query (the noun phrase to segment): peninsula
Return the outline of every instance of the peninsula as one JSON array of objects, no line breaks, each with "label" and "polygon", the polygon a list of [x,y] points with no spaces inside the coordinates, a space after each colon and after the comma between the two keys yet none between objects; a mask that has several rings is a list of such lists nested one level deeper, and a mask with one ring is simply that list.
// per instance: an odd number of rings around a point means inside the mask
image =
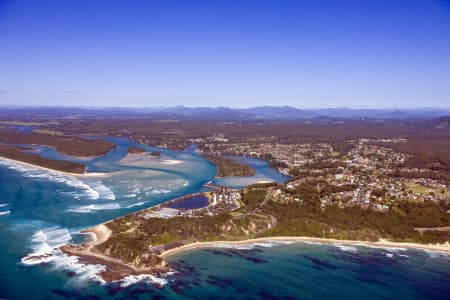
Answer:
[{"label": "peninsula", "polygon": [[[33,147],[35,145],[53,148],[62,155],[84,158],[88,158],[103,155],[117,146],[107,141],[99,139],[87,139],[75,136],[69,136],[57,131],[38,129],[31,133],[24,133],[13,131],[8,128],[0,131],[0,157],[25,163],[52,170],[77,175],[86,173],[86,166],[82,163],[66,160],[68,159],[51,159],[40,156]],[[18,124],[41,124],[45,123],[29,123],[26,122]]]},{"label": "peninsula", "polygon": [[[232,190],[223,190],[214,192],[208,196],[216,195],[207,207],[192,210],[169,208],[171,201],[163,204],[118,218],[85,231],[95,233],[97,240],[79,246],[71,245],[62,247],[63,253],[79,256],[82,261],[103,264],[108,268],[101,274],[105,280],[116,280],[130,274],[144,274],[166,272],[171,265],[164,259],[176,253],[197,248],[220,246],[224,244],[248,244],[257,242],[274,240],[348,244],[375,247],[401,247],[450,252],[449,239],[450,215],[441,209],[438,205],[430,203],[403,203],[394,210],[387,212],[380,212],[357,207],[343,209],[333,206],[321,209],[312,205],[314,195],[303,203],[282,203],[276,196],[278,189],[283,187],[273,184],[253,185],[240,192]],[[434,228],[418,228],[425,224],[433,224]]]},{"label": "peninsula", "polygon": [[56,160],[44,158],[37,154],[26,152],[32,150],[32,148],[20,146],[8,145],[0,145],[0,156],[5,158],[10,159],[53,170],[58,171],[77,174],[84,174],[86,171],[86,166],[80,163],[63,160]]}]

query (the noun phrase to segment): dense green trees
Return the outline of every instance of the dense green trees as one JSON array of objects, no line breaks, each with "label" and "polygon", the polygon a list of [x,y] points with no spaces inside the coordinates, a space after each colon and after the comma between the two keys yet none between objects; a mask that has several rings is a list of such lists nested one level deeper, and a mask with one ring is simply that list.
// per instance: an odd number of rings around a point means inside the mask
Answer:
[{"label": "dense green trees", "polygon": [[203,156],[207,159],[211,161],[216,165],[217,169],[217,177],[240,176],[251,176],[255,174],[255,169],[251,167],[241,163],[239,161],[228,158],[212,155],[203,154]]},{"label": "dense green trees", "polygon": [[[392,210],[385,213],[357,207],[350,207],[342,209],[335,206],[329,206],[324,210],[317,209],[309,203],[303,204],[294,203],[282,204],[270,202],[265,206],[263,211],[276,217],[278,221],[276,228],[263,234],[266,236],[275,235],[299,235],[353,239],[371,239],[385,238],[400,241],[431,242],[446,242],[450,237],[450,232],[426,232],[422,234],[415,230],[416,227],[431,227],[450,226],[450,215],[443,210],[435,203],[418,203],[402,201]],[[314,198],[310,197],[310,201]]]}]

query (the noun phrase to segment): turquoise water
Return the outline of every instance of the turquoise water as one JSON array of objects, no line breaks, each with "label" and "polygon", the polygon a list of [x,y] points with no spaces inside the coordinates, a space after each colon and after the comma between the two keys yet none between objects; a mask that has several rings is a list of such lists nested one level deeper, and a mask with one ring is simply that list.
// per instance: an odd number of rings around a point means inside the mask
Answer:
[{"label": "turquoise water", "polygon": [[[111,284],[102,284],[96,275],[103,267],[79,264],[75,258],[67,258],[54,248],[69,242],[80,242],[90,237],[79,233],[80,229],[187,194],[201,191],[204,184],[214,177],[216,170],[214,165],[198,156],[194,151],[178,152],[159,149],[162,158],[153,158],[147,161],[120,161],[126,154],[126,148],[134,144],[125,139],[117,138],[107,138],[119,146],[103,157],[91,159],[69,158],[85,162],[90,172],[114,172],[106,177],[84,178],[60,175],[56,173],[21,166],[0,160],[0,298],[15,299],[102,299],[108,297],[119,299],[176,299],[180,298],[215,299],[288,299],[347,298],[390,299],[396,297],[412,299],[449,299],[450,265],[448,256],[409,250],[403,251],[301,244],[278,245],[267,243],[245,249],[219,248],[187,252],[171,258],[175,273],[151,280],[162,285],[146,283],[135,278]],[[35,146],[36,151],[49,158],[68,159],[49,148]],[[46,258],[33,259],[33,255],[47,254],[53,254]],[[271,172],[256,174],[270,177]],[[273,179],[281,179],[275,171]],[[262,160],[260,170],[266,170]],[[157,148],[147,147],[151,151]]]}]

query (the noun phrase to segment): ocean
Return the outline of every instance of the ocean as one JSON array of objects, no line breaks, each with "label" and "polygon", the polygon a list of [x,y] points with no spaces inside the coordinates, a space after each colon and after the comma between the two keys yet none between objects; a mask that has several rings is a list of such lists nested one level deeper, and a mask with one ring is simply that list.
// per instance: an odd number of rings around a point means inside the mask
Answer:
[{"label": "ocean", "polygon": [[[216,171],[214,165],[198,156],[194,151],[179,152],[146,147],[148,151],[155,150],[161,151],[161,158],[147,161],[123,160],[128,146],[140,146],[123,138],[107,138],[119,146],[105,155],[95,159],[69,158],[86,163],[90,172],[114,172],[107,177],[73,177],[17,164],[0,159],[0,298],[11,299],[285,299],[390,299],[400,297],[404,299],[450,299],[450,258],[447,254],[401,249],[377,249],[336,245],[296,243],[260,243],[252,246],[222,247],[185,252],[169,258],[174,271],[158,278],[151,276],[129,277],[119,282],[104,284],[97,275],[103,267],[99,265],[82,265],[76,258],[63,255],[55,248],[68,242],[79,243],[93,237],[78,232],[84,228],[181,196],[202,191],[205,183],[213,179]],[[253,180],[287,180],[284,176],[270,169],[265,161],[249,159],[248,163],[258,170]],[[68,159],[50,148],[34,147],[42,156],[58,159]],[[252,179],[246,181],[230,180],[229,185],[236,187],[250,183]]]}]

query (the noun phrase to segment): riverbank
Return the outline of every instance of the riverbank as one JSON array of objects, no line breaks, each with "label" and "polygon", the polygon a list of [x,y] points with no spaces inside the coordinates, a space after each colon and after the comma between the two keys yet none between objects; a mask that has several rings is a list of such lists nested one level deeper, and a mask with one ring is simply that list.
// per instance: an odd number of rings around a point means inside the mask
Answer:
[{"label": "riverbank", "polygon": [[37,165],[32,164],[25,162],[9,158],[1,156],[0,155],[0,159],[12,164],[16,164],[21,165],[25,167],[38,169],[56,173],[68,176],[81,177],[100,177],[110,175],[107,173],[94,172],[90,173],[75,173],[52,169],[45,167]]},{"label": "riverbank", "polygon": [[250,245],[260,243],[277,241],[280,242],[293,242],[318,243],[336,245],[359,246],[377,248],[399,248],[414,249],[430,251],[444,252],[450,254],[450,244],[423,244],[399,242],[394,242],[382,239],[376,242],[361,241],[355,240],[343,240],[322,238],[306,237],[284,236],[280,236],[278,237],[268,237],[251,239],[239,241],[224,241],[202,242],[197,242],[170,249],[163,252],[159,255],[164,259],[186,251],[209,248],[219,248],[226,245],[239,246]]}]

